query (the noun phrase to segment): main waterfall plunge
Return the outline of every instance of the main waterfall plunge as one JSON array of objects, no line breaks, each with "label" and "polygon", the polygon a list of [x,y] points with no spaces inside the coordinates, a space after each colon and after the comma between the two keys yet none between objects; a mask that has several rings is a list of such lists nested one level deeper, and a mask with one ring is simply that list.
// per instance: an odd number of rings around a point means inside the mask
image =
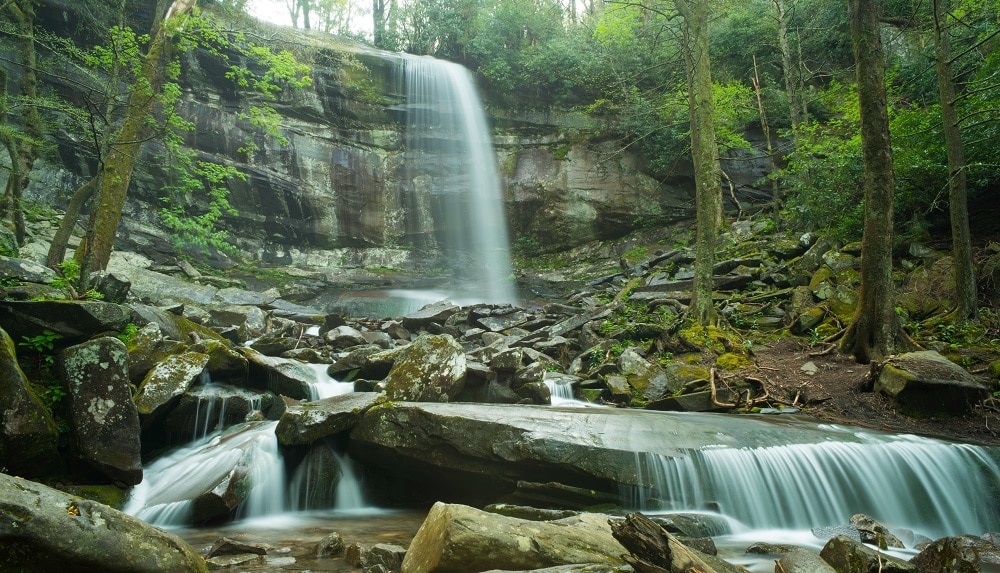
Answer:
[{"label": "main waterfall plunge", "polygon": [[437,245],[463,285],[456,298],[477,302],[512,303],[516,301],[512,280],[509,241],[501,186],[487,120],[471,74],[460,65],[432,58],[404,55],[401,61],[406,115],[405,192],[410,213],[418,213],[425,207],[417,204],[417,196],[434,197],[431,208],[437,231]]}]

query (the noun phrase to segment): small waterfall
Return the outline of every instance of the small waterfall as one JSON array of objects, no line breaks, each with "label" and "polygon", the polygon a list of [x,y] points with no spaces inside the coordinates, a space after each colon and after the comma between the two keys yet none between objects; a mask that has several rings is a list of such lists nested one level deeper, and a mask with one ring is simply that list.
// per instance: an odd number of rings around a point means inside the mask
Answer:
[{"label": "small waterfall", "polygon": [[546,372],[543,376],[543,382],[549,390],[552,406],[563,405],[568,403],[575,404],[579,402],[574,398],[572,381],[566,380],[562,377],[557,375],[553,376],[552,373]]},{"label": "small waterfall", "polygon": [[315,378],[314,382],[310,383],[310,397],[312,401],[353,392],[354,388],[353,383],[340,382],[331,377],[327,374],[328,364],[307,364],[306,366],[315,372]]},{"label": "small waterfall", "polygon": [[[243,389],[231,386],[208,383],[203,386],[193,389],[187,393],[196,398],[192,435],[194,440],[203,439],[211,433],[222,429],[229,424],[241,421],[249,412],[262,409],[263,400],[262,395]],[[237,403],[236,411],[227,414],[227,406],[233,402]]]},{"label": "small waterfall", "polygon": [[[417,217],[426,217],[429,210],[434,218],[438,244],[459,278],[468,281],[465,295],[488,303],[515,303],[516,299],[512,283],[508,233],[496,160],[484,111],[470,72],[460,65],[428,57],[404,55],[402,61],[407,99],[406,170],[406,194],[410,199],[409,211]],[[412,220],[408,222],[408,233],[421,234],[427,226],[422,220]],[[431,196],[431,205],[417,205],[417,196]]]},{"label": "small waterfall", "polygon": [[637,470],[643,485],[632,493],[635,506],[650,507],[655,497],[669,510],[713,510],[732,517],[751,528],[806,529],[817,526],[846,524],[854,513],[867,513],[889,526],[912,528],[932,537],[964,533],[992,531],[1000,527],[1000,514],[994,504],[981,501],[992,498],[1000,486],[1000,467],[985,448],[910,436],[886,436],[858,433],[859,442],[838,441],[739,449],[723,447],[691,451],[680,459],[645,453],[637,453]]},{"label": "small waterfall", "polygon": [[217,432],[161,457],[146,467],[144,480],[134,488],[124,508],[125,512],[154,525],[186,525],[196,517],[193,512],[196,498],[221,487],[238,495],[246,493],[236,513],[244,518],[283,512],[286,487],[283,466],[274,430],[278,422],[258,422],[237,425],[224,432]]},{"label": "small waterfall", "polygon": [[290,486],[291,510],[302,510],[331,509],[347,511],[370,508],[364,495],[358,471],[350,457],[340,454],[331,445],[324,443],[316,443],[295,470]]}]

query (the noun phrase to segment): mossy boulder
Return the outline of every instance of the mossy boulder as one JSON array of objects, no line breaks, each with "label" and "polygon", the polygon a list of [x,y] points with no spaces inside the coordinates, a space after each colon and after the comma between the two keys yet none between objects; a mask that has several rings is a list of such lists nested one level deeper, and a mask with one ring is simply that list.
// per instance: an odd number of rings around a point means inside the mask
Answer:
[{"label": "mossy boulder", "polygon": [[919,351],[896,356],[881,364],[874,386],[874,390],[888,396],[904,414],[916,417],[930,417],[940,415],[954,415],[968,412],[971,406],[988,395],[988,386],[936,351]]},{"label": "mossy boulder", "polygon": [[290,405],[282,415],[275,430],[279,443],[284,446],[307,444],[351,430],[365,412],[381,400],[381,394],[366,393],[351,393],[315,401]]},{"label": "mossy boulder", "polygon": [[842,535],[837,535],[828,541],[819,555],[839,573],[917,573],[917,568],[913,565],[896,557],[881,553],[859,542]]},{"label": "mossy boulder", "polygon": [[0,328],[0,466],[13,474],[29,476],[42,475],[59,467],[60,459],[57,448],[59,438],[56,423],[37,396],[33,392],[17,361],[14,342],[6,332]]},{"label": "mossy boulder", "polygon": [[467,368],[467,362],[464,349],[451,335],[422,335],[400,353],[386,379],[386,395],[389,400],[398,401],[443,402],[451,401],[460,394],[464,387]]},{"label": "mossy boulder", "polygon": [[68,573],[99,571],[106,573],[155,573],[170,571],[197,573],[207,571],[204,560],[183,540],[101,503],[70,495],[37,483],[0,474],[0,497],[4,502],[0,507],[0,560],[4,571],[35,573],[58,571]]},{"label": "mossy boulder", "polygon": [[196,352],[186,352],[181,354],[170,356],[156,366],[148,373],[139,387],[134,399],[139,413],[143,418],[143,425],[147,426],[152,421],[175,404],[178,399],[196,382],[208,363],[209,355]]},{"label": "mossy boulder", "polygon": [[107,478],[130,485],[139,483],[142,479],[142,465],[140,455],[140,427],[137,407],[132,399],[127,370],[128,354],[125,345],[118,338],[103,337],[64,349],[58,361],[59,372],[65,383],[69,400],[68,415],[76,453],[83,463]]},{"label": "mossy boulder", "polygon": [[170,356],[184,351],[188,345],[177,340],[172,340],[165,337],[158,323],[152,322],[141,327],[128,343],[127,348],[129,355],[129,378],[133,383],[138,385],[154,366],[162,362]]},{"label": "mossy boulder", "polygon": [[671,378],[663,368],[647,359],[635,348],[627,348],[618,359],[618,367],[621,375],[625,377],[636,396],[644,402],[654,401],[680,392],[684,384],[677,376]]}]

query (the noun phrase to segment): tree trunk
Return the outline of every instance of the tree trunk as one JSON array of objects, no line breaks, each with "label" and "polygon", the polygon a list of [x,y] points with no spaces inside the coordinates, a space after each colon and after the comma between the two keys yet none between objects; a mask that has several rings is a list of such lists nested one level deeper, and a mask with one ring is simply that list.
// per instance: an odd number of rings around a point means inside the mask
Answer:
[{"label": "tree trunk", "polygon": [[632,555],[623,557],[637,572],[646,573],[714,573],[715,569],[681,543],[671,534],[641,513],[630,513],[621,521],[609,521],[613,535]]},{"label": "tree trunk", "polygon": [[[168,40],[161,19],[154,22],[149,49],[143,61],[141,78],[131,86],[126,113],[122,126],[110,147],[104,163],[99,189],[92,212],[87,235],[87,247],[81,267],[81,290],[85,290],[87,278],[91,272],[105,269],[109,261],[134,167],[146,137],[146,121],[153,111],[157,95],[163,84],[162,63],[168,50]],[[183,14],[193,6],[195,0],[175,0],[167,12],[167,18]],[[162,14],[165,0],[160,0],[157,13]]]},{"label": "tree trunk", "polygon": [[892,278],[892,246],[894,177],[887,109],[887,97],[884,73],[884,59],[875,0],[849,0],[849,18],[856,65],[864,168],[865,212],[861,260],[861,285],[857,309],[841,341],[841,351],[853,355],[858,362],[866,363],[912,348],[912,343],[902,330],[894,306],[894,286]]},{"label": "tree trunk", "polygon": [[713,120],[714,105],[709,54],[708,21],[708,0],[674,0],[675,6],[684,19],[685,29],[686,57],[689,85],[689,100],[690,128],[696,191],[696,215],[695,272],[691,306],[696,321],[703,326],[717,322],[717,315],[712,300],[714,253],[717,230],[721,223],[722,207],[722,191],[718,158],[718,151]]},{"label": "tree trunk", "polygon": [[384,47],[385,35],[385,16],[386,0],[373,0],[373,8],[372,12],[373,18],[373,42],[375,46],[380,48]]},{"label": "tree trunk", "polygon": [[788,36],[787,23],[787,13],[785,7],[785,0],[772,0],[775,7],[778,27],[778,41],[782,59],[783,72],[789,107],[790,118],[794,133],[799,127],[801,123],[800,106],[797,88],[796,71],[794,65]]},{"label": "tree trunk", "polygon": [[46,259],[46,266],[57,271],[64,259],[69,239],[78,220],[83,207],[92,197],[97,190],[99,181],[98,177],[93,177],[75,191],[60,222],[59,226],[52,240]]},{"label": "tree trunk", "polygon": [[946,20],[950,9],[950,0],[934,0],[934,22],[936,71],[939,86],[943,133],[945,138],[949,176],[949,201],[956,298],[956,322],[976,320],[978,308],[977,292],[973,261],[967,197],[967,180],[964,150],[956,106],[955,88],[950,61],[950,38]]},{"label": "tree trunk", "polygon": [[[21,202],[22,193],[29,183],[30,169],[38,154],[37,144],[42,138],[41,120],[37,105],[24,105],[21,114],[25,138],[7,149],[16,148],[16,156],[11,156],[12,166],[16,162],[6,188],[2,208],[13,223],[16,239],[19,244],[23,243],[25,236],[25,227],[23,209]],[[5,7],[17,23],[19,34],[18,44],[21,72],[21,96],[29,101],[37,98],[37,68],[34,32],[34,20],[35,14],[32,0],[15,0],[7,3]]]}]

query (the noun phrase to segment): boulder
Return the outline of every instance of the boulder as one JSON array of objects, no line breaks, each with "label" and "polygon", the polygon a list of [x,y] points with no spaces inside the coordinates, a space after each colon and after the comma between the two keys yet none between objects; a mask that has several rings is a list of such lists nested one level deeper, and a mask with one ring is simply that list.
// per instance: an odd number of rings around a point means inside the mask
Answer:
[{"label": "boulder", "polygon": [[59,437],[55,421],[32,390],[17,361],[14,343],[6,332],[0,328],[0,467],[13,474],[29,476],[40,475],[59,467],[60,458],[57,449]]},{"label": "boulder", "polygon": [[248,348],[241,349],[248,360],[250,379],[260,387],[297,400],[311,400],[313,396],[313,389],[312,384],[316,382],[317,376],[315,371],[305,364],[296,360],[276,357],[270,357]]},{"label": "boulder", "polygon": [[401,323],[404,328],[413,331],[419,330],[425,328],[429,325],[435,323],[442,324],[451,316],[460,310],[458,306],[448,301],[443,301],[424,306],[419,310],[403,317]]},{"label": "boulder", "polygon": [[345,550],[345,544],[341,535],[337,532],[332,532],[316,543],[315,553],[318,558],[330,558],[339,556],[343,554]]},{"label": "boulder", "polygon": [[904,543],[891,533],[887,527],[870,516],[863,514],[856,514],[851,517],[851,523],[858,531],[861,542],[877,546],[881,549],[894,548],[905,548]]},{"label": "boulder", "polygon": [[300,403],[289,406],[282,415],[277,426],[276,431],[279,443],[284,446],[308,444],[323,438],[351,430],[365,412],[380,401],[381,395],[373,393],[349,393],[311,402]]},{"label": "boulder", "polygon": [[92,288],[103,296],[103,301],[118,304],[125,304],[131,287],[131,282],[124,276],[106,271],[99,271],[90,275],[90,282]]},{"label": "boulder", "polygon": [[[20,281],[33,283],[50,284],[58,278],[56,272],[51,269],[33,261],[26,259],[4,256],[0,256],[0,277]],[[13,244],[16,251],[16,240]]]},{"label": "boulder", "polygon": [[626,377],[630,386],[646,401],[653,401],[673,394],[683,388],[683,384],[676,387],[671,387],[669,378],[661,367],[647,360],[635,348],[628,348],[619,356],[618,365],[622,375]]},{"label": "boulder", "polygon": [[272,393],[250,390],[224,385],[213,385],[207,386],[198,386],[188,390],[176,401],[176,405],[164,416],[163,425],[172,435],[187,438],[202,437],[219,428],[246,421],[248,415],[255,411],[269,413],[277,400]]},{"label": "boulder", "polygon": [[485,512],[466,506],[438,502],[431,509],[412,541],[401,568],[402,573],[460,573],[493,569],[512,570],[528,570],[568,564],[595,563],[615,566],[622,563],[620,555],[626,551],[612,536],[606,516],[597,514],[583,514],[551,522],[528,521]]},{"label": "boulder", "polygon": [[59,571],[69,573],[100,571],[108,573],[157,573],[165,571],[201,572],[207,570],[204,560],[186,543],[176,536],[148,525],[139,520],[102,504],[67,494],[36,483],[0,474],[0,523],[0,562],[5,570],[29,573]]},{"label": "boulder", "polygon": [[986,570],[995,570],[1000,563],[1000,548],[988,539],[966,535],[938,539],[924,547],[918,555],[909,560],[920,572],[976,573]]},{"label": "boulder", "polygon": [[130,341],[127,347],[129,354],[129,376],[131,381],[136,384],[140,384],[142,380],[153,367],[170,356],[184,351],[187,345],[177,340],[172,340],[165,337],[157,322],[150,322],[139,329]]},{"label": "boulder", "polygon": [[132,399],[128,375],[128,355],[125,345],[117,338],[103,337],[64,349],[58,360],[60,374],[66,385],[68,397],[68,418],[77,454],[84,463],[109,478],[130,485],[138,483],[142,480],[142,465],[140,455],[140,427],[137,407]]},{"label": "boulder", "polygon": [[916,573],[917,569],[914,565],[895,557],[877,551],[860,542],[841,535],[837,535],[828,541],[821,551],[820,555],[824,561],[831,565],[833,569],[841,573]]},{"label": "boulder", "polygon": [[784,573],[837,573],[837,570],[829,564],[818,554],[813,551],[801,548],[793,547],[783,554],[776,562]]},{"label": "boulder", "polygon": [[0,301],[0,322],[15,341],[25,336],[30,337],[37,336],[47,329],[61,336],[64,342],[71,343],[83,341],[98,333],[113,332],[121,332],[130,321],[131,315],[127,308],[120,305],[98,301]]},{"label": "boulder", "polygon": [[386,379],[386,395],[389,400],[398,401],[445,402],[454,399],[463,389],[467,366],[465,351],[451,335],[422,335],[400,353]]},{"label": "boulder", "polygon": [[213,382],[228,381],[234,383],[241,384],[246,381],[248,374],[248,360],[243,354],[226,341],[212,338],[204,338],[190,347],[191,351],[207,354],[209,358],[206,368]]},{"label": "boulder", "polygon": [[874,390],[888,396],[904,414],[916,417],[930,417],[938,415],[951,415],[965,413],[976,403],[988,396],[988,387],[963,369],[935,351],[918,351],[893,357],[882,364],[874,384]]},{"label": "boulder", "polygon": [[334,349],[344,349],[368,344],[367,340],[364,336],[362,332],[348,325],[343,325],[334,328],[326,332],[324,336],[327,343]]},{"label": "boulder", "polygon": [[380,566],[384,567],[386,571],[394,572],[399,571],[405,556],[407,549],[399,545],[379,543],[372,546],[365,554],[363,560],[363,566],[366,571],[372,568]]},{"label": "boulder", "polygon": [[209,355],[195,352],[186,352],[181,354],[170,356],[155,366],[145,377],[134,398],[136,406],[145,426],[157,418],[176,403],[180,396],[186,392],[199,378],[209,360]]}]

